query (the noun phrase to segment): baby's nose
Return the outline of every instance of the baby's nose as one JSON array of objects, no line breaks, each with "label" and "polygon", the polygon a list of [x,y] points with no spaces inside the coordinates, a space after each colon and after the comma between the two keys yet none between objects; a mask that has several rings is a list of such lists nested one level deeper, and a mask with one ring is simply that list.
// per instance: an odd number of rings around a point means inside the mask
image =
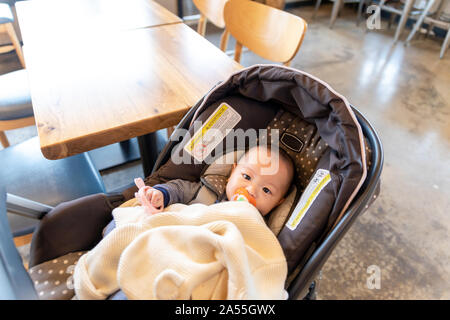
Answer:
[{"label": "baby's nose", "polygon": [[246,188],[249,193],[252,197],[255,197],[255,189],[253,185],[251,184],[249,184]]}]

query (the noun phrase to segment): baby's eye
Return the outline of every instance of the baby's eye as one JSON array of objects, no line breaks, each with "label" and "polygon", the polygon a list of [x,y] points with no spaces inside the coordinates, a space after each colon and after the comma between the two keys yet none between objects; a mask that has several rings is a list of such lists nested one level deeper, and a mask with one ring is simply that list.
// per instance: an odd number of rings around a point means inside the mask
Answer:
[{"label": "baby's eye", "polygon": [[250,176],[244,173],[242,175],[244,179],[249,180],[251,180]]},{"label": "baby's eye", "polygon": [[263,190],[263,192],[267,194],[271,194],[270,188],[269,190],[267,187],[264,187]]}]

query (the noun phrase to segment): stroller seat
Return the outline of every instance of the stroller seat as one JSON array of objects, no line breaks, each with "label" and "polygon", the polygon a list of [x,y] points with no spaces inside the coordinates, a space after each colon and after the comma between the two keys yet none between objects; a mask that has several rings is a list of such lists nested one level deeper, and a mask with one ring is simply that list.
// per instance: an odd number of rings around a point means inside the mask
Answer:
[{"label": "stroller seat", "polygon": [[[379,180],[383,159],[381,144],[374,130],[361,114],[350,105],[346,99],[321,80],[295,69],[272,65],[256,65],[234,73],[230,78],[214,87],[186,114],[173,133],[170,140],[159,156],[152,174],[144,180],[150,186],[173,179],[199,181],[208,172],[215,172],[211,164],[225,154],[235,151],[246,150],[253,144],[274,140],[293,160],[296,171],[294,182],[283,204],[274,209],[267,217],[267,224],[277,236],[287,259],[289,276],[286,285],[290,298],[296,298],[305,293],[314,277],[334,247],[358,214],[366,210],[379,192]],[[62,256],[76,252],[90,250],[100,239],[102,230],[111,218],[112,209],[129,199],[137,189],[133,187],[120,194],[112,195],[101,194],[75,200],[56,208],[45,217],[35,234],[32,243],[30,265],[32,274],[44,263],[50,265],[52,259],[65,260]],[[210,141],[213,147],[206,145],[196,154],[199,133],[206,139],[210,127],[224,133],[218,141]],[[71,221],[71,235],[60,236],[67,219]],[[86,224],[83,218],[95,216],[96,223]],[[58,246],[45,246],[51,240],[60,242]],[[230,135],[229,128],[244,135]]]}]

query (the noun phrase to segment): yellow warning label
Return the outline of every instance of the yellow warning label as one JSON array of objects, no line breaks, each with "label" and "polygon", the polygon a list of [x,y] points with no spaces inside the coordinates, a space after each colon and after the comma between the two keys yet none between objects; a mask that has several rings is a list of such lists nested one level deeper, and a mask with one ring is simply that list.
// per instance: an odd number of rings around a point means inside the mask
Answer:
[{"label": "yellow warning label", "polygon": [[239,113],[226,103],[222,102],[219,106],[208,118],[201,128],[196,131],[191,139],[187,143],[184,148],[184,149],[196,159],[202,161],[211,154],[214,149],[226,136],[230,129],[233,129],[242,118]]},{"label": "yellow warning label", "polygon": [[223,103],[208,119],[204,126],[197,133],[191,141],[187,146],[188,150],[192,152],[196,143],[201,139],[203,138],[205,134],[220,118],[228,108],[227,104]]},{"label": "yellow warning label", "polygon": [[331,176],[328,170],[323,169],[319,169],[311,180],[301,197],[299,202],[290,218],[286,224],[287,227],[292,230],[296,229],[296,228],[305,215],[305,214],[312,204],[320,192],[331,180]]}]

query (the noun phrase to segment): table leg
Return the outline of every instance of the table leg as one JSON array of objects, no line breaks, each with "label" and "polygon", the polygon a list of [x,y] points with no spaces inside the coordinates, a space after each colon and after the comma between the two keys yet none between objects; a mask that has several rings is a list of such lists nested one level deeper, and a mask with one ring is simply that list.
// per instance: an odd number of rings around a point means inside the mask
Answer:
[{"label": "table leg", "polygon": [[160,153],[168,141],[165,129],[154,132],[138,137],[138,140],[141,157],[144,175],[147,178],[152,172],[153,167]]},{"label": "table leg", "polygon": [[128,163],[140,159],[140,152],[137,139],[133,138],[134,139],[127,140],[102,147],[88,151],[89,155],[95,166],[97,170],[101,171],[105,170]]},{"label": "table leg", "polygon": [[397,27],[394,39],[394,43],[396,43],[399,39],[400,36],[409,17],[412,7],[414,3],[414,0],[406,0],[404,6],[401,17],[400,21]]},{"label": "table leg", "polygon": [[405,44],[407,44],[411,41],[415,34],[420,28],[424,21],[424,20],[432,6],[433,6],[436,0],[429,0],[427,5],[426,7],[421,14],[419,18],[415,24],[406,41]]},{"label": "table leg", "polygon": [[178,18],[179,16],[182,20],[184,16],[183,9],[183,1],[181,0],[177,0],[177,8]]}]

